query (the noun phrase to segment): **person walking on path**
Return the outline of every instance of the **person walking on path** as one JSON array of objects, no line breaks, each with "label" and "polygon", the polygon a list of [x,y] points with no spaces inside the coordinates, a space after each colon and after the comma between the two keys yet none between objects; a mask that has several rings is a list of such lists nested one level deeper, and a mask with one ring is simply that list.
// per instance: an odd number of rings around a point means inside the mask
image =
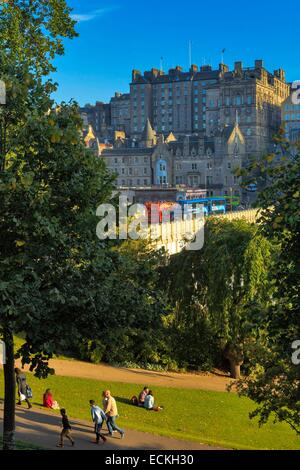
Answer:
[{"label": "person walking on path", "polygon": [[124,437],[125,432],[117,426],[115,421],[118,416],[117,404],[116,403],[115,399],[111,396],[111,392],[107,389],[105,392],[105,398],[107,399],[105,407],[105,412],[107,419],[107,424],[110,436],[113,436],[113,432],[116,431],[120,433],[121,439]]},{"label": "person walking on path", "polygon": [[28,405],[28,409],[32,408],[32,406],[29,400],[28,394],[28,390],[29,388],[26,381],[26,375],[19,368],[15,368],[16,380],[17,388],[18,392],[19,400],[17,404],[20,405],[22,404],[22,401],[26,401],[27,405]]},{"label": "person walking on path", "polygon": [[60,441],[57,447],[63,448],[64,446],[64,438],[66,437],[71,443],[72,447],[74,447],[75,443],[72,437],[71,432],[72,429],[67,416],[66,411],[65,409],[61,409],[60,411],[62,418],[62,424],[63,428],[60,435]]},{"label": "person walking on path", "polygon": [[96,442],[96,444],[99,444],[100,439],[100,437],[104,444],[107,440],[105,436],[101,434],[101,431],[103,424],[106,420],[106,416],[103,410],[98,406],[96,404],[94,400],[90,400],[91,412],[93,422],[95,426]]}]

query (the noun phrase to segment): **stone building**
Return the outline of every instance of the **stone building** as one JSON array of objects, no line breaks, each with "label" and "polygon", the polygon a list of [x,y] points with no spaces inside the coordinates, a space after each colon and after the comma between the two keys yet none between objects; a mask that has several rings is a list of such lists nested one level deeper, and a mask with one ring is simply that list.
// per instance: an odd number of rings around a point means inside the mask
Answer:
[{"label": "stone building", "polygon": [[199,135],[180,137],[176,140],[171,133],[166,140],[162,135],[156,135],[148,119],[142,134],[141,142],[138,146],[130,140],[125,144],[116,148],[103,151],[101,155],[105,160],[109,170],[117,175],[117,186],[126,188],[147,187],[158,187],[162,188],[183,187],[205,189],[208,196],[219,196],[228,195],[243,196],[240,187],[241,180],[232,173],[237,168],[241,168],[245,155],[246,149],[245,140],[237,122],[230,126],[226,126],[223,130],[211,137],[207,136],[203,133]]},{"label": "stone building", "polygon": [[115,93],[115,97],[111,98],[110,104],[111,108],[111,125],[114,131],[123,131],[126,135],[130,136],[130,121],[131,117],[130,110],[130,94]]},{"label": "stone building", "polygon": [[196,65],[192,65],[189,71],[185,72],[178,66],[167,73],[156,69],[141,74],[138,70],[133,70],[130,96],[131,102],[131,136],[139,140],[147,119],[151,121],[155,130],[159,133],[167,134],[172,131],[176,136],[203,133],[208,137],[216,135],[226,126],[233,126],[238,115],[239,125],[245,139],[247,157],[254,156],[260,156],[271,149],[273,136],[279,129],[281,122],[281,106],[290,93],[290,85],[286,83],[284,70],[280,69],[271,73],[265,69],[263,61],[257,59],[253,67],[244,68],[242,62],[236,62],[232,71],[224,64],[220,64],[218,70],[213,70],[211,66],[202,66],[199,70]]},{"label": "stone building", "polygon": [[[282,105],[282,123],[285,130],[285,135],[288,140],[293,143],[296,143],[300,141],[300,104],[298,104],[299,99],[293,99],[294,95],[290,95],[284,102]],[[299,97],[300,95],[300,89],[299,91]]]},{"label": "stone building", "polygon": [[84,127],[90,125],[94,131],[98,139],[105,139],[109,137],[111,128],[111,105],[101,102],[96,102],[96,105],[87,104],[79,110],[84,123]]}]

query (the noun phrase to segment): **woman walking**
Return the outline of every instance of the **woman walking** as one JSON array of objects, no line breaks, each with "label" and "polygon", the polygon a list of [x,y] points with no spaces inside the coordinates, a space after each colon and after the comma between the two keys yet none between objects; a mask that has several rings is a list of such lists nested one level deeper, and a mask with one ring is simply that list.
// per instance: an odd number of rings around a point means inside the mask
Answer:
[{"label": "woman walking", "polygon": [[19,368],[15,368],[16,380],[19,398],[18,405],[21,405],[22,401],[26,401],[27,405],[28,405],[28,409],[32,408],[32,406],[29,400],[28,394],[28,390],[29,388],[26,381],[26,375]]}]

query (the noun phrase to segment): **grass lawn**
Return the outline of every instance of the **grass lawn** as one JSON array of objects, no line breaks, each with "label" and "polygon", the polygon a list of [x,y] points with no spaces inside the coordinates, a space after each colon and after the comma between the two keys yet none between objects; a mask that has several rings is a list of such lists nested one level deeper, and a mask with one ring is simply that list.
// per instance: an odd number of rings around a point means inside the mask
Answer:
[{"label": "grass lawn", "polygon": [[[249,420],[248,416],[250,411],[254,409],[253,403],[244,398],[239,398],[234,394],[228,393],[155,387],[154,392],[157,403],[164,406],[164,410],[160,413],[150,412],[140,408],[131,406],[127,401],[132,395],[136,395],[140,390],[140,385],[117,383],[108,383],[103,380],[93,380],[54,376],[41,381],[28,374],[28,382],[32,386],[34,394],[33,403],[40,406],[43,392],[47,388],[51,388],[55,398],[61,406],[67,409],[69,417],[90,420],[89,399],[96,399],[101,405],[101,392],[108,387],[117,400],[120,417],[117,423],[122,427],[180,439],[187,440],[229,448],[240,449],[300,449],[300,438],[285,424],[268,424],[262,428],[258,427],[257,422]],[[0,377],[0,396],[3,397],[3,374],[1,370]]]},{"label": "grass lawn", "polygon": [[[16,450],[26,451],[29,450],[46,450],[42,448],[34,445],[32,444],[27,443],[20,441],[16,441]],[[0,449],[2,449],[2,446],[3,442],[4,441],[0,440]]]}]

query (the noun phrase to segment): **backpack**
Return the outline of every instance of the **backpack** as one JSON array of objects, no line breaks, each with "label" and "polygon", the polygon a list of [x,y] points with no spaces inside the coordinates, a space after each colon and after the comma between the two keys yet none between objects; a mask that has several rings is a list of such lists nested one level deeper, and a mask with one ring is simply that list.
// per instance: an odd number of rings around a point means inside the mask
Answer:
[{"label": "backpack", "polygon": [[31,387],[28,385],[26,385],[26,394],[28,399],[32,399],[33,397],[33,393]]}]

